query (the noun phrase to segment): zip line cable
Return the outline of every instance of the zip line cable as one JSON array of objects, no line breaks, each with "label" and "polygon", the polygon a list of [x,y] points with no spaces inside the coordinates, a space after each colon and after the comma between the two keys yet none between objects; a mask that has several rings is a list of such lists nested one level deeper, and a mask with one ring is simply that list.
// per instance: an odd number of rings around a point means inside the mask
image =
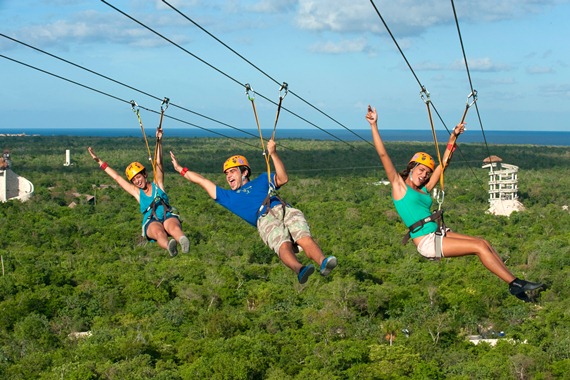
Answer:
[{"label": "zip line cable", "polygon": [[[102,2],[131,20],[153,33],[167,41],[198,60],[239,85],[245,87],[246,84],[243,84],[236,79],[209,63],[163,35],[131,16],[104,0],[99,0]],[[283,109],[300,119],[320,130],[337,140],[342,142],[355,149],[351,144],[331,133],[311,122],[290,110],[284,107]],[[274,101],[259,93],[256,94],[272,104],[277,105]]]},{"label": "zip line cable", "polygon": [[[43,50],[4,34],[0,32],[0,36],[49,56],[98,76],[113,82],[122,86],[140,93],[157,100],[161,101],[162,99],[151,94],[112,78],[80,65]],[[176,104],[171,102],[170,101],[169,105],[217,123],[228,127],[253,137],[257,137],[256,135],[231,125],[212,118]]]},{"label": "zip line cable", "polygon": [[[430,117],[430,124],[431,122],[431,113],[429,110],[429,104],[431,106],[449,135],[451,135],[451,133],[443,119],[437,109],[433,103],[429,98],[429,93],[419,79],[408,60],[403,51],[400,47],[392,32],[375,4],[373,0],[369,0],[375,10],[378,16],[382,22],[393,41],[401,55],[421,89],[420,93],[422,97],[427,106]],[[458,148],[459,153],[461,156],[463,161],[467,162],[460,149]],[[469,167],[475,178],[477,178],[471,167]],[[437,149],[437,142],[435,142],[437,151],[439,157],[439,149]],[[476,94],[475,90],[472,89],[471,94]],[[434,131],[433,124],[432,125],[432,131]],[[426,95],[425,99],[423,94],[427,94]],[[468,105],[469,103],[469,96],[468,98]],[[465,118],[465,112],[464,115]],[[435,140],[435,134],[434,137]]]},{"label": "zip line cable", "polygon": [[[473,85],[471,77],[467,59],[463,42],[462,35],[460,29],[457,15],[455,5],[453,0],[451,0],[451,3],[453,11],[456,26],[460,43],[467,74],[470,87],[473,94],[474,92]],[[485,145],[487,151],[488,157],[492,157],[491,156],[489,149],[480,114],[477,104],[475,102],[475,107],[477,115]]]},{"label": "zip line cable", "polygon": [[[195,21],[191,18],[186,15],[165,0],[162,0],[162,2],[169,6],[173,10],[190,22],[207,34],[240,58],[249,64],[265,76],[271,80],[278,85],[280,85],[280,83],[256,65],[232,48],[218,38]],[[373,146],[373,144],[356,133],[352,130],[341,123],[318,108],[291,90],[287,91],[304,103],[323,115],[331,120],[363,141],[367,142],[369,145]]]},{"label": "zip line cable", "polygon": [[[29,64],[20,61],[1,54],[0,53],[0,57],[46,74],[87,89],[106,96],[111,98],[122,102],[131,105],[131,101],[125,100],[113,95],[75,81],[50,72]],[[257,146],[249,143],[206,128],[189,122],[184,120],[167,115],[164,116],[168,118],[185,124],[211,133],[241,143],[248,145],[256,149],[258,148]],[[159,112],[139,105],[140,108],[145,110],[156,114],[160,114]]]},{"label": "zip line cable", "polygon": [[[422,92],[427,93],[426,87],[422,84],[412,67],[389,27],[375,4],[373,0],[370,1],[378,16],[382,22],[397,48],[408,67],[418,84]],[[448,133],[450,132],[447,126],[441,117],[435,106],[431,100],[429,102],[436,113]]]},{"label": "zip line cable", "polygon": [[[132,100],[127,101],[111,94],[105,92],[61,76],[10,57],[0,54],[0,57],[13,62],[32,69],[84,88],[127,104],[132,105]],[[208,129],[176,117],[164,114],[164,117],[217,135],[229,139],[256,149],[258,149],[258,146],[236,138],[214,131]],[[311,171],[334,170],[340,170],[349,169],[353,170],[358,169],[367,169],[377,167],[375,166],[363,166],[361,167],[346,167],[348,168],[339,167],[315,169],[290,169],[287,171],[296,172]],[[137,104],[136,106],[140,109],[159,115],[160,112]]]}]

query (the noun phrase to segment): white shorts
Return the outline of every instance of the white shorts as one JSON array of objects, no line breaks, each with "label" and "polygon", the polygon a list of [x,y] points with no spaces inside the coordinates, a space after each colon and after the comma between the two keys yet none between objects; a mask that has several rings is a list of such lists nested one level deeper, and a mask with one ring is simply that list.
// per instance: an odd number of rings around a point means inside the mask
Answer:
[{"label": "white shorts", "polygon": [[[437,235],[434,231],[431,234],[425,235],[417,246],[417,251],[424,257],[430,260],[434,260],[438,259],[436,252],[436,239],[441,239],[441,257],[444,257],[443,252],[443,235]],[[449,231],[449,229],[446,230]]]}]

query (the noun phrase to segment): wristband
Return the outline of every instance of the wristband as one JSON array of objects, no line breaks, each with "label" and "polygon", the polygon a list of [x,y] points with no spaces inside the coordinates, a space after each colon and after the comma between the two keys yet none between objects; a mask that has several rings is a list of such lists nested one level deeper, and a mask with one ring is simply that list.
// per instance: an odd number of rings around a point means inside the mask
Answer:
[{"label": "wristband", "polygon": [[180,175],[184,177],[186,173],[189,169],[186,167],[185,167],[181,170]]},{"label": "wristband", "polygon": [[105,162],[103,162],[100,166],[101,169],[104,170],[108,167],[108,164]]}]

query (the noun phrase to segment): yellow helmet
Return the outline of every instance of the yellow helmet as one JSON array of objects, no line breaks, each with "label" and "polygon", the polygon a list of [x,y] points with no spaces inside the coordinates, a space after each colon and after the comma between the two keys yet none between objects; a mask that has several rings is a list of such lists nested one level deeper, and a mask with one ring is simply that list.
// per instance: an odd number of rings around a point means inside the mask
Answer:
[{"label": "yellow helmet", "polygon": [[128,165],[125,171],[125,173],[129,181],[130,181],[138,174],[144,171],[146,169],[145,168],[141,163],[137,162],[132,162],[132,163]]},{"label": "yellow helmet", "polygon": [[418,152],[413,155],[413,156],[410,161],[411,162],[415,162],[421,164],[422,164],[428,167],[433,171],[435,170],[435,162],[433,158],[428,154],[424,152]]},{"label": "yellow helmet", "polygon": [[223,167],[223,171],[224,173],[229,169],[234,167],[245,166],[251,171],[251,169],[247,160],[244,156],[240,155],[234,155],[229,158],[224,162]]}]

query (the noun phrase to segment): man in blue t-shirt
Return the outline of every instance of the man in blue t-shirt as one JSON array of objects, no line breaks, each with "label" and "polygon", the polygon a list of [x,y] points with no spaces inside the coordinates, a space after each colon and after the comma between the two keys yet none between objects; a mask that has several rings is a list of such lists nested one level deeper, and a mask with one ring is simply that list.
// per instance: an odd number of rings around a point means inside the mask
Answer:
[{"label": "man in blue t-shirt", "polygon": [[309,227],[302,212],[283,202],[272,190],[276,190],[288,182],[288,176],[283,163],[277,154],[275,140],[270,140],[267,144],[267,152],[271,158],[276,172],[269,175],[263,174],[250,181],[251,169],[245,156],[235,155],[227,159],[224,163],[223,168],[230,190],[219,187],[211,181],[179,164],[174,154],[170,152],[175,170],[188,180],[201,186],[209,195],[212,199],[256,228],[265,244],[275,251],[282,262],[297,274],[299,283],[304,284],[316,268],[311,264],[304,266],[298,261],[296,254],[301,249],[305,252],[306,256],[316,262],[320,267],[320,275],[327,276],[337,266],[337,259],[333,256],[325,257],[320,248],[311,235]]}]

